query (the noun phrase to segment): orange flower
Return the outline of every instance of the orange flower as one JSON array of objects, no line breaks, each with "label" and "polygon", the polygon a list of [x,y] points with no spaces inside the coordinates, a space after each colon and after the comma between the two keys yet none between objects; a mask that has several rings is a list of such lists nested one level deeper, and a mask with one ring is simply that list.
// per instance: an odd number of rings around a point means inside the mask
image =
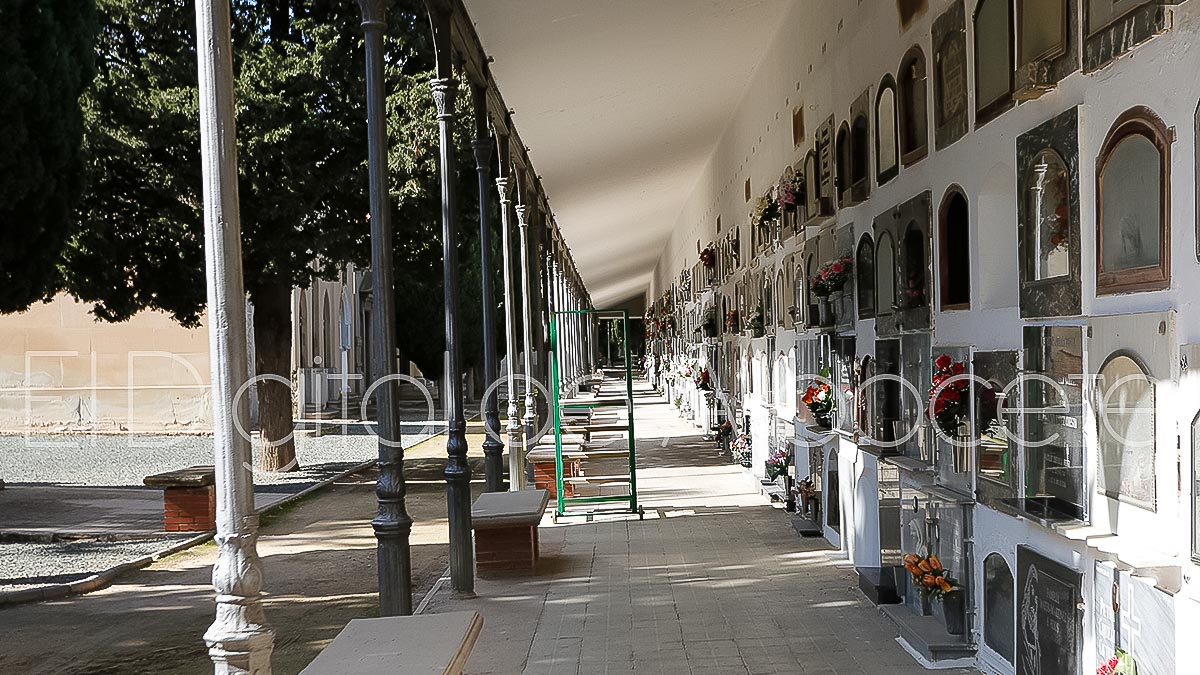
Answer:
[{"label": "orange flower", "polygon": [[918,564],[918,566],[922,571],[927,572],[932,572],[933,570],[928,560],[921,560]]},{"label": "orange flower", "polygon": [[920,573],[917,567],[911,563],[905,563],[904,565],[906,569],[911,575],[916,575]]},{"label": "orange flower", "polygon": [[904,557],[904,562],[907,564],[911,564],[915,565],[919,561],[919,557],[914,554],[906,554]]},{"label": "orange flower", "polygon": [[943,592],[951,592],[952,588],[951,584],[943,577],[939,577],[937,580],[937,584]]},{"label": "orange flower", "polygon": [[929,563],[935,571],[939,571],[944,570],[939,560],[936,556],[931,555],[928,559]]},{"label": "orange flower", "polygon": [[924,586],[931,588],[936,584],[935,577],[931,574],[925,574],[921,580]]}]

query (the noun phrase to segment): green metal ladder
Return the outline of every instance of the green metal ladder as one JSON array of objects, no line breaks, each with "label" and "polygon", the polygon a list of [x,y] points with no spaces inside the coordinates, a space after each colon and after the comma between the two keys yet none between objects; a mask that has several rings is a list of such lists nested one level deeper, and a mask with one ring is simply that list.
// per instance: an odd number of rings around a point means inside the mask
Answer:
[{"label": "green metal ladder", "polygon": [[[596,515],[631,513],[644,519],[644,509],[638,504],[637,481],[636,438],[634,422],[634,404],[629,332],[629,313],[625,310],[572,310],[553,313],[551,317],[549,334],[550,342],[550,366],[553,426],[555,445],[556,488],[557,500],[554,518],[584,516],[590,520]],[[563,429],[563,410],[575,410],[620,407],[623,403],[627,416],[627,440],[628,476],[604,476],[605,479],[628,478],[629,495],[604,495],[580,497],[566,497],[564,484]],[[622,325],[625,387],[624,401],[564,402],[558,356],[558,316],[580,315],[621,320]],[[623,508],[608,508],[588,510],[566,510],[570,506],[590,506],[619,503]]]}]

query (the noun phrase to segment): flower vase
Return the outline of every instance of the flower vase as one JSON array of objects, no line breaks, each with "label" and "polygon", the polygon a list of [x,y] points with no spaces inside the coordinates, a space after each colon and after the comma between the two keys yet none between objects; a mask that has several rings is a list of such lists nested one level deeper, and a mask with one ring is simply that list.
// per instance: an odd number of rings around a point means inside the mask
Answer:
[{"label": "flower vase", "polygon": [[956,589],[942,595],[943,612],[946,622],[946,631],[952,635],[964,635],[965,629],[964,594],[962,590]]},{"label": "flower vase", "polygon": [[828,295],[818,296],[818,326],[825,327],[833,325],[833,315],[832,304]]}]

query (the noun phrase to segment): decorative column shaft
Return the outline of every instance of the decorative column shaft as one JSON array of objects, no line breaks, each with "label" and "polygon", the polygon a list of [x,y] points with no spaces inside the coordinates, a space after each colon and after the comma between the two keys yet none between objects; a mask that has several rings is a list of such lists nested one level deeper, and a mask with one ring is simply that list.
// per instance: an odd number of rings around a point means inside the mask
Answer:
[{"label": "decorative column shaft", "polygon": [[532,367],[533,349],[533,321],[535,320],[531,292],[528,209],[525,196],[522,192],[520,196],[521,202],[514,208],[517,215],[520,238],[520,251],[523,318],[523,342],[524,372],[526,376],[524,391],[524,413],[522,419],[525,432],[523,442],[523,456],[527,456],[532,447],[536,422],[534,372]]},{"label": "decorative column shaft", "polygon": [[513,286],[513,265],[510,238],[510,219],[511,203],[509,194],[510,186],[507,138],[498,136],[497,145],[499,152],[499,175],[495,181],[499,195],[502,238],[503,272],[505,308],[506,352],[507,433],[509,453],[509,489],[513,491],[520,490],[524,485],[524,455],[519,449],[521,430],[517,399],[516,366],[517,339],[516,334],[516,299]]},{"label": "decorative column shaft", "polygon": [[490,181],[491,141],[488,137],[486,87],[474,82],[472,88],[475,118],[475,136],[473,148],[478,176],[482,295],[481,303],[483,308],[484,387],[487,394],[483,402],[483,416],[487,433],[483,442],[485,461],[486,490],[490,492],[503,491],[503,444],[499,439],[499,423],[498,396],[492,387],[498,377],[492,275],[490,210],[489,205]]},{"label": "decorative column shaft", "polygon": [[239,395],[248,381],[246,296],[243,285],[236,134],[230,20],[231,4],[226,0],[196,0],[199,101],[206,270],[213,410],[217,561],[211,577],[216,594],[216,617],[204,636],[216,675],[270,675],[274,633],[267,627],[261,601],[263,573],[256,549],[258,521],[254,503],[250,438],[239,429],[249,428],[249,396]]},{"label": "decorative column shaft", "polygon": [[403,463],[404,459],[397,413],[395,382],[395,313],[392,250],[391,210],[387,177],[387,147],[385,105],[386,89],[383,71],[385,16],[385,0],[359,0],[362,13],[366,56],[371,265],[372,280],[371,343],[371,375],[380,384],[376,391],[378,449],[377,514],[372,523],[377,541],[377,566],[380,616],[412,615],[412,603],[410,538],[412,522],[405,505],[406,489]]},{"label": "decorative column shaft", "polygon": [[443,237],[444,302],[446,349],[446,383],[445,407],[448,419],[447,445],[447,465],[443,472],[447,485],[447,496],[450,537],[450,565],[452,588],[461,593],[471,593],[474,587],[474,557],[471,526],[470,468],[467,461],[461,357],[458,284],[457,220],[455,186],[453,125],[457,85],[453,78],[451,56],[451,15],[435,0],[427,2],[432,25],[437,75],[430,83],[439,126]]}]

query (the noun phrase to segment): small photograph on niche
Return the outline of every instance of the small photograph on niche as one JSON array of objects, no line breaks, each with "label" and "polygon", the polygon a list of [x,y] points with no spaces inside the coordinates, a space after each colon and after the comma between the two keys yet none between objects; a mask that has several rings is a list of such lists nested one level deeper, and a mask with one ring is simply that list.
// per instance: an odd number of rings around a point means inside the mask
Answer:
[{"label": "small photograph on niche", "polygon": [[900,21],[901,30],[907,29],[912,23],[917,18],[923,13],[927,7],[927,0],[897,0],[897,5]]}]

